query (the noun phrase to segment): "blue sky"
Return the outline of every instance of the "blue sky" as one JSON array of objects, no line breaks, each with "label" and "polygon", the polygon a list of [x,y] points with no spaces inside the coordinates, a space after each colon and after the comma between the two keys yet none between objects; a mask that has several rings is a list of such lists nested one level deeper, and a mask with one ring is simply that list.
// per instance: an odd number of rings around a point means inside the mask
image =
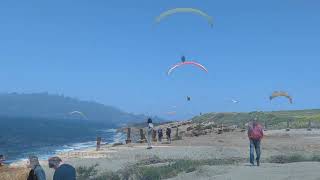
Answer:
[{"label": "blue sky", "polygon": [[[316,108],[320,107],[319,95],[320,37],[320,2],[316,0],[289,0],[249,1],[227,0],[223,1],[207,0],[167,0],[151,1],[97,0],[13,1],[6,0],[0,2],[0,92],[48,92],[54,94],[63,94],[85,100],[93,100],[118,107],[128,112],[145,113],[164,116],[166,111],[177,111],[178,115],[170,118],[183,118],[200,112],[223,111],[245,111]],[[176,14],[155,25],[154,18],[165,10],[176,7],[191,7],[203,10],[214,18],[214,27],[210,28],[206,20],[199,16],[191,14]],[[207,74],[194,67],[184,67],[177,70],[169,78],[165,73],[171,65],[178,62],[182,54],[205,65],[210,72]],[[271,103],[267,97],[275,90],[286,90],[294,96],[294,104],[289,105],[285,99],[280,98]],[[233,98],[239,100],[240,104],[233,104],[228,100]],[[186,102],[186,96],[192,96],[192,102]]]}]

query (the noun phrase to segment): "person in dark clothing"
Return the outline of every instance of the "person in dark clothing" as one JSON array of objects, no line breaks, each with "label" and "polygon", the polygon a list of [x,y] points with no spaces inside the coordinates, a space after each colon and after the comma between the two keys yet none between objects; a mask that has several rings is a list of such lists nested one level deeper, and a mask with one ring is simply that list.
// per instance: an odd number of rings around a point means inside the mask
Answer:
[{"label": "person in dark clothing", "polygon": [[29,172],[27,179],[28,180],[38,180],[34,170],[32,168]]},{"label": "person in dark clothing", "polygon": [[99,151],[101,147],[101,143],[102,139],[101,137],[97,137],[96,150],[97,151]]},{"label": "person in dark clothing", "polygon": [[163,132],[161,128],[159,128],[158,131],[158,138],[159,142],[162,142],[163,134]]},{"label": "person in dark clothing", "polygon": [[55,174],[54,172],[53,180],[76,180],[76,172],[75,168],[68,164],[63,163],[61,159],[58,157],[53,157],[48,160],[49,162],[49,168],[51,168],[55,169]]},{"label": "person in dark clothing", "polygon": [[5,160],[4,154],[3,156],[1,153],[0,158],[0,166],[2,166]]},{"label": "person in dark clothing", "polygon": [[27,180],[46,180],[46,176],[44,171],[42,167],[41,167],[37,156],[29,156],[29,158],[28,167],[31,168],[31,169],[28,176]]},{"label": "person in dark clothing", "polygon": [[184,63],[186,60],[185,56],[182,56],[181,59],[182,62]]},{"label": "person in dark clothing", "polygon": [[170,144],[171,142],[171,128],[169,127],[167,127],[166,132],[167,139]]}]

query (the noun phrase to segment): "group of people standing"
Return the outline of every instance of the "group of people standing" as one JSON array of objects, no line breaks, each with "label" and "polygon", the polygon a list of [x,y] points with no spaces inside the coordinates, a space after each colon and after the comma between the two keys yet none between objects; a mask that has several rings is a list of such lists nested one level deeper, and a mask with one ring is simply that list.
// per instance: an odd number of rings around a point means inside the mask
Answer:
[{"label": "group of people standing", "polygon": [[[171,142],[171,129],[172,128],[168,127],[167,126],[166,130],[165,134],[166,133],[167,140],[170,144]],[[158,141],[161,142],[162,142],[163,136],[163,129],[162,128],[158,128],[157,132],[158,134]]]},{"label": "group of people standing", "polygon": [[[155,130],[153,125],[152,120],[151,118],[148,118],[147,125],[148,123],[147,130],[147,141],[148,145],[147,149],[152,149],[152,138],[154,130]],[[158,141],[161,142],[162,142],[163,136],[163,130],[162,128],[158,128],[156,132],[158,135]],[[171,143],[171,129],[172,128],[168,127],[166,129],[166,136],[169,143]]]},{"label": "group of people standing", "polygon": [[[52,157],[48,159],[48,162],[49,168],[53,168],[55,171],[53,176],[53,180],[76,180],[76,172],[75,168],[70,165],[65,163],[58,157]],[[28,167],[31,168],[27,180],[46,180],[46,176],[45,172],[41,166],[40,164],[37,156],[30,156],[28,160]]]}]

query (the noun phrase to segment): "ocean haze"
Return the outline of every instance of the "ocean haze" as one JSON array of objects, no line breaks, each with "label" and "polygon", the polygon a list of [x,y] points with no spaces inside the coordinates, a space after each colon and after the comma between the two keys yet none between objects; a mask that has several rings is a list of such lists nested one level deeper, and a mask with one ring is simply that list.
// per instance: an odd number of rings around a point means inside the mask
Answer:
[{"label": "ocean haze", "polygon": [[[27,157],[28,155],[33,154],[44,156],[52,155],[61,151],[72,150],[75,148],[82,148],[95,145],[95,141],[97,136],[103,137],[104,141],[109,143],[123,141],[122,134],[113,130],[126,124],[135,123],[141,123],[146,121],[147,117],[144,115],[137,115],[125,112],[117,108],[92,101],[84,101],[62,95],[53,95],[46,93],[32,93],[28,94],[10,93],[2,93],[0,97],[0,154],[4,154],[7,158],[8,162]],[[163,121],[156,117],[154,117],[155,121]],[[78,113],[70,113],[72,112],[80,112]]]},{"label": "ocean haze", "polygon": [[[6,93],[4,94],[0,94],[0,116],[14,117],[33,118],[43,118],[53,120],[64,120],[68,121],[73,119],[77,120],[86,120],[92,122],[97,122],[107,124],[114,126],[131,122],[140,122],[145,121],[147,117],[143,115],[137,115],[125,112],[119,109],[112,106],[108,106],[103,104],[91,101],[83,101],[73,98],[61,95],[51,95],[47,93],[17,94],[19,93]],[[78,113],[70,113],[75,111],[83,113],[84,116],[82,116]]]}]

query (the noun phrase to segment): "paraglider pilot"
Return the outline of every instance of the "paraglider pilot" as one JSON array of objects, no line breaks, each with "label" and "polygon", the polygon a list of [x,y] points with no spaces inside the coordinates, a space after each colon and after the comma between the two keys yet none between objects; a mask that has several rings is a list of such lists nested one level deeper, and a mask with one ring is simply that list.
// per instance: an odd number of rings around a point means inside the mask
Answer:
[{"label": "paraglider pilot", "polygon": [[182,56],[181,59],[182,62],[184,63],[186,60],[185,56]]}]

